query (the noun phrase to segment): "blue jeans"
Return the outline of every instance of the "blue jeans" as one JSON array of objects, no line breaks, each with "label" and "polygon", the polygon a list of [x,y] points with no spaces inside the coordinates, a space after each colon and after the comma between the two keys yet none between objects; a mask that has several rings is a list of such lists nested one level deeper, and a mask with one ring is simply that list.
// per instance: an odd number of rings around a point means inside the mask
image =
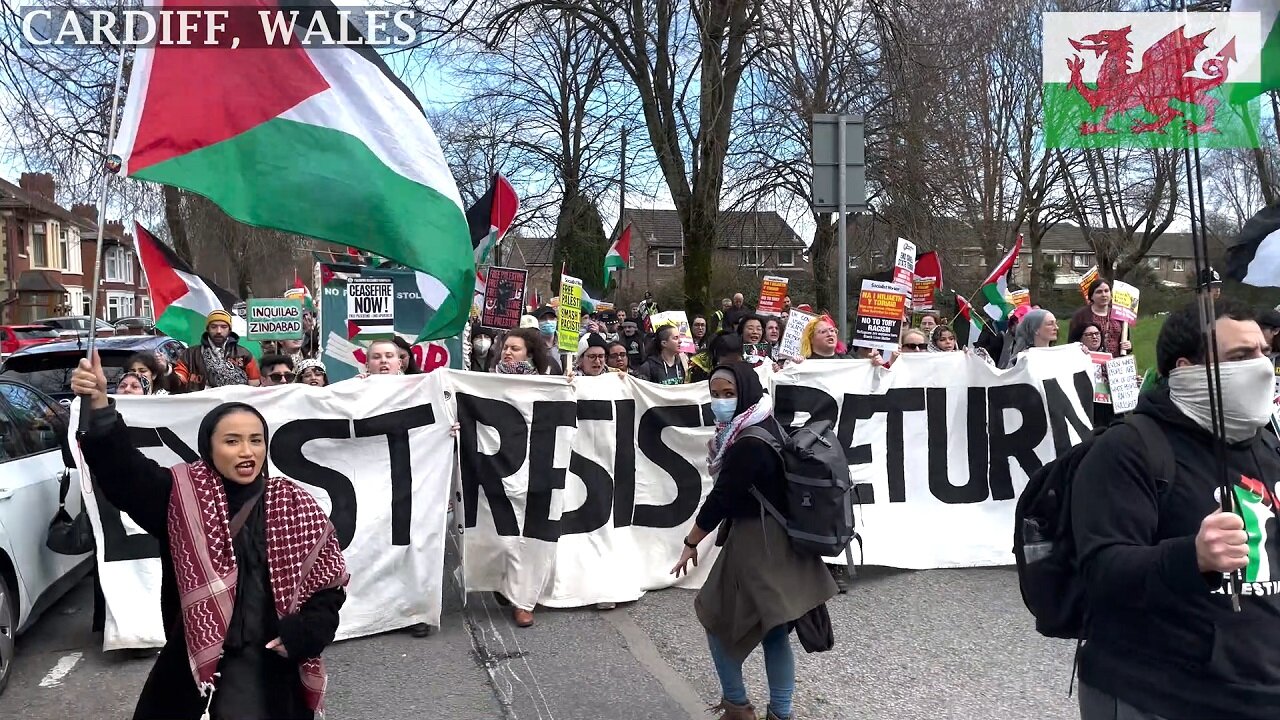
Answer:
[{"label": "blue jeans", "polygon": [[[795,661],[789,639],[789,626],[785,624],[774,627],[762,639],[766,672],[770,695],[769,708],[779,718],[790,718],[792,711],[792,698],[795,687]],[[722,697],[737,706],[749,703],[742,675],[742,663],[731,659],[720,641],[713,635],[708,634],[708,641],[711,654],[722,689]]]}]

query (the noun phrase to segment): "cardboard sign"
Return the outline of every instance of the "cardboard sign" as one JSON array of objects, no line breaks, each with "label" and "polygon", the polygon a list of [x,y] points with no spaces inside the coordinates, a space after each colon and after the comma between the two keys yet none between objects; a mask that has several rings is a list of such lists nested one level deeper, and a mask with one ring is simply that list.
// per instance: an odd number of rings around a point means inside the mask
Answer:
[{"label": "cardboard sign", "polygon": [[1117,280],[1112,287],[1112,316],[1131,326],[1136,326],[1140,292],[1137,288],[1127,283]]},{"label": "cardboard sign", "polygon": [[564,353],[577,353],[580,338],[581,320],[582,286],[581,280],[567,275],[562,275],[559,299],[557,310],[557,333],[559,350]]},{"label": "cardboard sign", "polygon": [[387,278],[352,278],[347,285],[347,320],[359,327],[356,337],[363,338],[391,337],[394,333],[394,300],[395,292],[393,279]]},{"label": "cardboard sign", "polygon": [[301,340],[303,336],[302,322],[303,308],[301,300],[279,299],[250,299],[247,304],[247,339],[253,341]]},{"label": "cardboard sign", "polygon": [[1013,290],[1009,294],[1009,299],[1015,308],[1021,306],[1030,306],[1031,302],[1029,289],[1023,289]]},{"label": "cardboard sign", "polygon": [[762,281],[761,291],[756,311],[760,315],[777,316],[781,315],[788,287],[789,279],[785,277],[765,276]]},{"label": "cardboard sign", "polygon": [[892,352],[898,349],[903,322],[903,315],[906,302],[906,296],[901,287],[895,284],[864,279],[859,297],[857,316],[851,344],[880,350],[884,352]]},{"label": "cardboard sign", "polygon": [[481,325],[492,328],[509,330],[517,328],[523,312],[527,270],[499,267],[490,267],[487,272],[483,304],[481,308]]},{"label": "cardboard sign", "polygon": [[800,357],[801,351],[801,342],[804,331],[808,324],[818,316],[792,308],[789,313],[784,331],[780,339],[776,357],[783,358],[793,358]]},{"label": "cardboard sign", "polygon": [[688,320],[685,311],[667,311],[653,314],[650,317],[653,332],[657,333],[662,326],[670,325],[676,328],[680,338],[680,352],[691,355],[697,353],[697,347],[692,337]]},{"label": "cardboard sign", "polygon": [[895,256],[895,264],[893,276],[893,284],[899,287],[907,307],[910,307],[910,296],[913,290],[913,282],[916,257],[916,246],[911,242],[903,238],[898,238]]},{"label": "cardboard sign", "polygon": [[1108,370],[1107,364],[1112,358],[1111,354],[1104,352],[1091,352],[1089,353],[1094,369],[1094,403],[1112,404],[1112,392],[1109,385]]},{"label": "cardboard sign", "polygon": [[1136,370],[1136,360],[1133,354],[1110,360],[1106,364],[1106,369],[1114,412],[1118,414],[1132,411],[1136,406],[1141,387],[1141,383]]},{"label": "cardboard sign", "polygon": [[1088,293],[1089,287],[1099,276],[1099,271],[1097,266],[1095,265],[1082,276],[1079,286],[1081,294],[1087,304],[1091,301]]},{"label": "cardboard sign", "polygon": [[934,298],[937,282],[937,278],[915,276],[913,280],[912,297],[912,309],[917,312],[922,312],[934,309]]}]

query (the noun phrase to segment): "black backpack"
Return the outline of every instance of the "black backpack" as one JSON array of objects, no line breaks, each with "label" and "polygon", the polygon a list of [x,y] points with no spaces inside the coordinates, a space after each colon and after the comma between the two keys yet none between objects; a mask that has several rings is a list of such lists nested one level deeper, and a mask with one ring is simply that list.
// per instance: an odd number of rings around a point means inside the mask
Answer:
[{"label": "black backpack", "polygon": [[1137,432],[1146,454],[1148,467],[1162,480],[1172,479],[1174,462],[1172,448],[1163,430],[1154,419],[1144,415],[1130,414],[1088,437],[1033,473],[1017,502],[1015,513],[1014,551],[1023,601],[1035,618],[1036,631],[1048,638],[1082,639],[1086,602],[1083,584],[1076,563],[1076,546],[1072,532],[1071,509],[1072,482],[1083,459],[1101,434],[1120,424],[1127,424]]},{"label": "black backpack", "polygon": [[754,487],[750,491],[760,503],[787,531],[791,545],[799,553],[826,557],[847,556],[850,572],[854,572],[850,544],[855,540],[861,545],[861,539],[854,529],[853,506],[854,490],[843,446],[835,434],[831,420],[813,421],[791,432],[777,424],[782,439],[756,425],[743,430],[743,437],[754,437],[769,444],[780,457],[786,479],[788,512],[785,516]]}]

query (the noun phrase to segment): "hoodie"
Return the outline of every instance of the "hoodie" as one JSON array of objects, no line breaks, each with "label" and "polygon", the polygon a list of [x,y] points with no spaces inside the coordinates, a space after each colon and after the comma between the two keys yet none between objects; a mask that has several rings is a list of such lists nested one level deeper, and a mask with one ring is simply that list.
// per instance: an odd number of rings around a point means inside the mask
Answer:
[{"label": "hoodie", "polygon": [[1100,436],[1081,464],[1071,490],[1073,531],[1088,604],[1084,643],[1080,656],[1080,680],[1143,711],[1173,720],[1220,718],[1258,720],[1280,718],[1280,522],[1274,489],[1280,478],[1280,446],[1271,434],[1263,430],[1249,440],[1227,445],[1227,472],[1253,540],[1250,564],[1244,572],[1240,614],[1233,612],[1222,575],[1198,571],[1195,539],[1203,519],[1218,507],[1213,437],[1180,412],[1171,401],[1167,387],[1142,395],[1135,412],[1153,417],[1164,428],[1174,453],[1174,477],[1153,478],[1135,429],[1119,425]]}]

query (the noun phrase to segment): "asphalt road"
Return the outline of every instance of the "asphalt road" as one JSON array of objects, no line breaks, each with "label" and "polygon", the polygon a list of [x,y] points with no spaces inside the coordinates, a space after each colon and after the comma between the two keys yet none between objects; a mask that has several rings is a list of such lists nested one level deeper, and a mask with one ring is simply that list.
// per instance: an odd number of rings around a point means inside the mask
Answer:
[{"label": "asphalt road", "polygon": [[[442,630],[423,640],[398,632],[338,644],[325,653],[330,668],[329,718],[376,720],[439,718],[451,720],[704,720],[706,707],[719,697],[702,630],[692,612],[692,591],[661,591],[610,612],[538,610],[534,628],[518,630],[488,595],[472,594],[465,609],[457,589],[448,589]],[[801,720],[943,718],[986,720],[1051,720],[1078,717],[1067,693],[1074,643],[1040,639],[1021,603],[1012,569],[901,571],[865,568],[850,593],[829,604],[838,644],[832,652],[806,655],[795,643],[798,662],[795,716]],[[68,718],[128,718],[152,661],[126,652],[104,653],[90,629],[91,591],[84,582],[19,640],[17,667],[0,702],[0,719],[61,720]],[[748,662],[748,685],[762,712],[766,694],[763,667],[757,651]]]}]

